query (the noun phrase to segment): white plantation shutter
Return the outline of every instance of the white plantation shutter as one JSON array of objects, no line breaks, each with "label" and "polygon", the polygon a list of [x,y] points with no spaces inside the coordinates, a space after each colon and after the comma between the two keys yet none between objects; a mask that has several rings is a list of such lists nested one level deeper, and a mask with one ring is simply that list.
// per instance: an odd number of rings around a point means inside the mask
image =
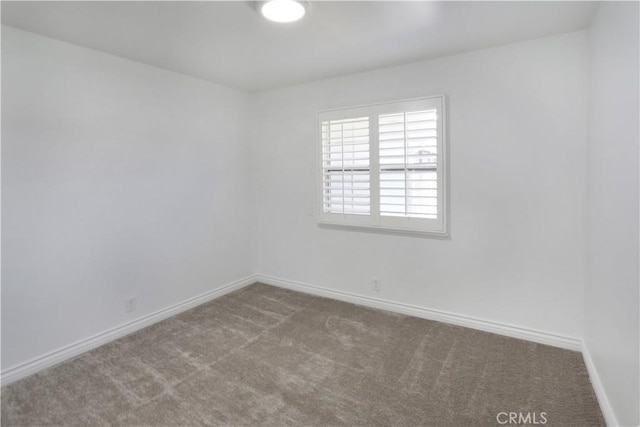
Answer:
[{"label": "white plantation shutter", "polygon": [[420,218],[438,219],[438,198],[437,155],[438,151],[437,132],[437,110],[429,110],[379,115],[380,208],[380,216],[402,216]]},{"label": "white plantation shutter", "polygon": [[347,119],[323,121],[321,125],[322,129],[323,207],[324,212],[340,214],[368,215],[370,211],[370,165],[369,120],[367,116]]},{"label": "white plantation shutter", "polygon": [[446,219],[446,191],[444,119],[444,96],[426,98],[323,112],[319,113],[319,121],[321,145],[321,206],[319,220],[323,223],[444,235],[448,233]]}]

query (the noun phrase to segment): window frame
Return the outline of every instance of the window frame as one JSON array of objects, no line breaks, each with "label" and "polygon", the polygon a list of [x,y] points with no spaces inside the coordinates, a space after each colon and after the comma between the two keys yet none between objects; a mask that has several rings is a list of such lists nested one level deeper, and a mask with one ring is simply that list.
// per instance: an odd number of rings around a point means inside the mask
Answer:
[{"label": "window frame", "polygon": [[[317,192],[317,221],[318,225],[367,231],[390,232],[396,234],[403,234],[445,238],[450,237],[449,228],[449,199],[450,195],[448,174],[449,168],[449,147],[447,135],[447,115],[446,96],[442,94],[432,96],[384,102],[367,105],[319,110],[316,115],[317,180],[316,184]],[[393,113],[417,111],[437,108],[437,176],[438,218],[434,219],[388,216],[380,215],[380,192],[379,127],[378,120],[380,115]],[[369,116],[369,138],[370,214],[365,215],[330,213],[324,211],[324,194],[323,179],[324,175],[323,158],[322,122],[328,120],[339,120],[364,116]]]}]

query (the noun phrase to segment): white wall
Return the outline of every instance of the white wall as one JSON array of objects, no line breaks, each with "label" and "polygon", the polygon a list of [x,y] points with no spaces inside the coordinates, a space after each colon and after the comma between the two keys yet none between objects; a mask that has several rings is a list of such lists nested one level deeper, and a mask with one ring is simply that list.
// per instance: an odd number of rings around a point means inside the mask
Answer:
[{"label": "white wall", "polygon": [[[2,27],[2,229],[2,370],[256,272],[262,274],[577,338],[583,337],[620,424],[638,424],[638,293],[640,252],[638,248],[638,3],[601,4],[589,34],[591,82],[587,83],[587,34],[580,32],[369,72],[252,95],[10,28]],[[329,108],[437,94],[448,94],[451,171],[451,239],[445,240],[319,228],[316,222],[316,111]],[[123,300],[136,294],[138,310],[126,315]],[[382,279],[382,293],[370,291],[370,278]],[[591,108],[587,125],[587,88]],[[586,302],[581,298],[587,282]]]},{"label": "white wall", "polygon": [[[2,274],[2,370],[6,368],[251,274],[248,258],[251,254],[247,157],[244,131],[248,98],[245,93],[10,28],[2,27]],[[138,311],[125,315],[124,298],[137,295]]]},{"label": "white wall", "polygon": [[[257,204],[255,219],[258,232],[256,269],[259,273],[333,289],[415,305],[578,338],[582,336],[582,302],[585,266],[585,163],[587,83],[586,33],[580,32],[332,79],[258,94],[254,98],[254,121],[251,137]],[[316,112],[323,109],[439,94],[448,95],[451,171],[451,240],[444,240],[319,228],[314,217],[316,206]],[[383,290],[379,293],[371,291],[370,278],[380,278]]]},{"label": "white wall", "polygon": [[588,243],[584,341],[619,424],[627,426],[640,424],[639,408],[640,396],[640,371],[639,256],[639,118],[639,37],[638,2],[605,2],[600,4],[589,32],[590,56],[590,100],[588,150]]}]

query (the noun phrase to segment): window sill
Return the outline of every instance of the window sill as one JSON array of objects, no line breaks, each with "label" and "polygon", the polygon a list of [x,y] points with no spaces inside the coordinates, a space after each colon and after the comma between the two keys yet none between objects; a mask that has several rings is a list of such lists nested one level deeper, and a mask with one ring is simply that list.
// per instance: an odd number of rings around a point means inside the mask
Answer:
[{"label": "window sill", "polygon": [[376,233],[381,234],[399,235],[403,236],[427,238],[431,238],[443,240],[450,240],[451,238],[449,231],[432,231],[414,230],[384,226],[361,225],[355,224],[339,224],[331,222],[322,221],[318,221],[318,227],[325,229],[333,229],[351,231]]}]

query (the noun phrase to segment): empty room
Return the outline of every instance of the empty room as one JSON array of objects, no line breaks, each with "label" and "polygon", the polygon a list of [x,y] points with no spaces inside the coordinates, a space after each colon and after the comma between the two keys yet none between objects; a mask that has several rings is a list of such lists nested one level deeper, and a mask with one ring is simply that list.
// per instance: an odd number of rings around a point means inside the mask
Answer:
[{"label": "empty room", "polygon": [[640,5],[639,1],[273,1],[1,1],[1,422],[3,426],[534,426],[640,426]]}]

